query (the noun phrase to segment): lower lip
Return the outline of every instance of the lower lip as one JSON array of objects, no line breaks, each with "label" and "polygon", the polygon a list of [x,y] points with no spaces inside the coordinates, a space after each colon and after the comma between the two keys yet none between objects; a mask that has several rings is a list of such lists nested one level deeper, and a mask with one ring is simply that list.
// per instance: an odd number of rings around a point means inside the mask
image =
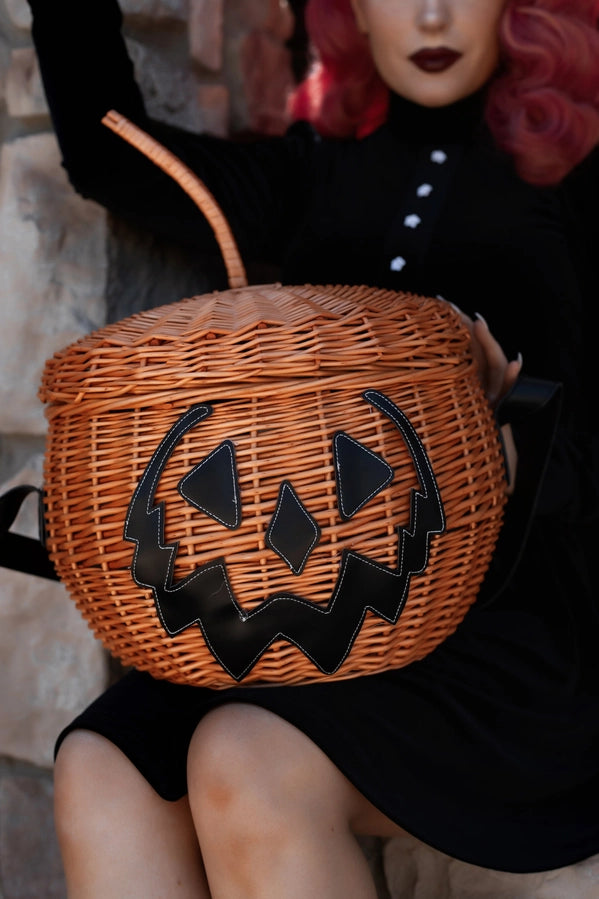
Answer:
[{"label": "lower lip", "polygon": [[437,73],[445,71],[460,59],[460,54],[454,53],[423,53],[415,55],[409,58],[418,68],[428,73]]}]

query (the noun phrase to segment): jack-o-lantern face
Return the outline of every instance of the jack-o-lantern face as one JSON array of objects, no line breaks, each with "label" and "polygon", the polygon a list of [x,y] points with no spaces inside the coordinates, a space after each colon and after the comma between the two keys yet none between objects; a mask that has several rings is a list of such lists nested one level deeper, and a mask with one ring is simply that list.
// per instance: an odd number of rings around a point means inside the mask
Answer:
[{"label": "jack-o-lantern face", "polygon": [[[221,666],[236,680],[242,680],[274,641],[281,638],[297,646],[325,675],[335,673],[350,652],[368,610],[395,625],[406,602],[411,575],[426,569],[431,534],[441,534],[445,527],[443,505],[429,458],[413,426],[401,410],[382,393],[368,389],[362,397],[397,428],[414,462],[420,489],[411,492],[410,526],[397,529],[397,566],[389,567],[352,549],[342,549],[337,579],[325,606],[295,592],[275,590],[249,612],[236,601],[224,556],[212,557],[181,580],[173,577],[179,543],[164,541],[165,502],[155,502],[158,480],[183,436],[213,414],[210,405],[197,405],[181,416],[161,442],[145,470],[129,505],[124,537],[136,544],[131,570],[135,583],[152,590],[157,611],[167,633],[172,636],[197,623],[208,647]],[[227,529],[239,529],[243,519],[243,493],[238,484],[235,443],[227,438],[214,447],[179,481],[178,491],[186,502]],[[347,430],[331,434],[331,451],[334,460],[338,515],[348,522],[392,481],[395,472],[385,459],[366,447]],[[294,487],[293,471],[280,483],[278,497],[266,531],[266,544],[293,576],[301,575],[321,537],[319,525]]]}]

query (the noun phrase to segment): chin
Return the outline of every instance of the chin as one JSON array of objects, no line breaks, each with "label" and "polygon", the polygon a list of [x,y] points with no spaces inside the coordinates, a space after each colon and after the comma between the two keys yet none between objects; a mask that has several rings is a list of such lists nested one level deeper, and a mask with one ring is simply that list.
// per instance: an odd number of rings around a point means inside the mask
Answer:
[{"label": "chin", "polygon": [[459,89],[447,86],[437,85],[425,90],[421,89],[411,91],[406,89],[398,90],[396,87],[394,91],[407,100],[427,108],[437,108],[447,106],[456,103],[477,92],[483,84],[477,84]]},{"label": "chin", "polygon": [[408,101],[425,107],[434,108],[452,105],[475,93],[487,83],[491,75],[487,70],[473,71],[460,70],[460,61],[454,66],[440,73],[429,74],[412,67],[388,73],[390,77],[386,78],[381,74],[390,89]]},{"label": "chin", "polygon": [[407,92],[398,92],[403,98],[416,104],[428,108],[436,108],[448,106],[464,98],[467,94],[445,94],[439,95],[419,94],[411,94]]}]

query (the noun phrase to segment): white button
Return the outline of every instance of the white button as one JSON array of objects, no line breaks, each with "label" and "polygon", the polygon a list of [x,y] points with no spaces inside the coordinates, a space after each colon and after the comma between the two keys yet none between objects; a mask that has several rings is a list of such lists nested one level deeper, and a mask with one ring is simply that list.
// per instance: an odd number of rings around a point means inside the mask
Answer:
[{"label": "white button", "polygon": [[428,197],[433,191],[433,186],[427,183],[422,183],[417,189],[417,197]]},{"label": "white button", "polygon": [[408,227],[412,229],[416,229],[421,222],[421,218],[416,214],[409,214],[404,219],[404,226]]},{"label": "white button", "polygon": [[397,256],[391,261],[390,266],[390,270],[398,272],[402,270],[406,264],[406,260],[401,256]]},{"label": "white button", "polygon": [[430,157],[432,162],[439,164],[444,164],[447,159],[447,154],[442,150],[433,150]]}]

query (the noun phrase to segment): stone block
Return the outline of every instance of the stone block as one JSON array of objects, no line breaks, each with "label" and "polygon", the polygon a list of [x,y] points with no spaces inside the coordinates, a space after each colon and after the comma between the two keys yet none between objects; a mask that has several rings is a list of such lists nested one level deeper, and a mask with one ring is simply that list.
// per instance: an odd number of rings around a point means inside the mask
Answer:
[{"label": "stone block", "polygon": [[287,0],[269,0],[267,8],[267,13],[262,26],[263,30],[270,34],[280,42],[284,42],[290,39],[293,33],[295,25],[295,18]]},{"label": "stone block", "polygon": [[291,35],[294,25],[294,17],[287,0],[227,0],[226,8],[227,24],[227,30],[231,33],[235,31],[240,34],[246,33],[255,29],[265,31],[282,41],[287,40]]},{"label": "stone block", "polygon": [[30,29],[32,19],[31,12],[26,0],[3,0],[11,24],[15,27],[22,30],[26,30]]},{"label": "stone block", "polygon": [[200,66],[210,71],[217,72],[223,67],[223,29],[224,13],[223,0],[190,0],[189,19],[189,44],[191,58]]},{"label": "stone block", "polygon": [[381,838],[370,836],[359,836],[357,840],[363,852],[368,864],[374,882],[377,899],[391,899],[387,886],[383,865],[383,859],[382,855],[384,842]]},{"label": "stone block", "polygon": [[294,85],[290,53],[281,42],[266,31],[256,30],[246,36],[241,45],[241,68],[249,125],[252,130],[262,134],[279,135],[284,133],[289,123],[287,112],[287,98]]},{"label": "stone block", "polygon": [[121,0],[120,5],[125,19],[134,17],[142,21],[146,21],[154,25],[166,20],[185,21],[187,17],[189,0]]},{"label": "stone block", "polygon": [[41,434],[45,432],[45,420],[37,392],[45,360],[56,351],[103,323],[105,319],[106,243],[106,213],[97,204],[82,199],[74,192],[61,166],[57,144],[53,134],[41,134],[17,139],[3,146],[0,155],[0,296],[0,430],[6,433]]},{"label": "stone block", "polygon": [[[62,584],[0,567],[0,690],[3,698],[0,707],[0,754],[45,767],[51,766],[55,738],[63,727],[104,689],[108,681],[107,655],[86,624]],[[0,487],[0,495],[16,484],[42,485],[42,455],[30,459],[15,477]],[[23,507],[11,530],[37,538],[37,505],[33,495]]]},{"label": "stone block", "polygon": [[25,118],[47,114],[48,110],[36,55],[33,48],[20,48],[12,51],[11,58],[11,64],[7,75],[5,87],[5,96],[9,115],[18,118]]},{"label": "stone block", "polygon": [[384,867],[392,899],[476,899],[596,899],[599,895],[599,855],[569,867],[537,873],[517,874],[490,870],[453,859],[422,843],[407,833],[387,841],[384,850]]},{"label": "stone block", "polygon": [[225,138],[228,132],[230,101],[229,91],[225,85],[213,85],[205,84],[199,86],[197,92],[197,102],[201,111],[202,121],[202,131]]},{"label": "stone block", "polygon": [[201,131],[203,126],[202,111],[197,102],[197,81],[189,67],[179,58],[172,58],[170,54],[159,51],[148,45],[133,39],[127,39],[127,47],[134,64],[136,75],[149,115],[164,122],[193,131]]},{"label": "stone block", "polygon": [[287,4],[265,0],[229,0],[225,7],[224,41],[224,75],[231,94],[231,129],[234,133],[249,130],[267,134],[281,134],[287,126],[286,105],[288,90],[294,83],[291,54],[285,43],[293,29],[293,16]]},{"label": "stone block", "polygon": [[52,786],[50,777],[5,773],[0,776],[0,881],[3,899],[65,899],[66,890],[59,851],[53,825]]}]

